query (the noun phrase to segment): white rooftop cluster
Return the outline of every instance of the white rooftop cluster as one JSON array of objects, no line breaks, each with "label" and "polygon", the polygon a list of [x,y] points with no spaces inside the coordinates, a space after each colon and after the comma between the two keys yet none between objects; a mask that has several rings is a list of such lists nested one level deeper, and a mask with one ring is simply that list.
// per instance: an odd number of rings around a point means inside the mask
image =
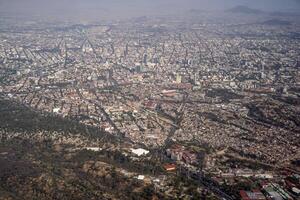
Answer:
[{"label": "white rooftop cluster", "polygon": [[132,148],[131,151],[132,153],[137,155],[138,156],[146,155],[150,152],[149,151],[141,148],[135,149]]}]

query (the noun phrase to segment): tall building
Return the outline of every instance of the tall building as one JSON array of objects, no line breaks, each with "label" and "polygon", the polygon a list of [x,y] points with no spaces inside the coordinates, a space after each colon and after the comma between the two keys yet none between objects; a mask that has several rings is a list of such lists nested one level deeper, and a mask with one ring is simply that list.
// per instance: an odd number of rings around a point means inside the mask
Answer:
[{"label": "tall building", "polygon": [[264,79],[266,78],[265,70],[264,63],[262,66],[261,74],[261,78]]},{"label": "tall building", "polygon": [[286,94],[288,94],[288,86],[286,84],[283,89],[283,93]]},{"label": "tall building", "polygon": [[108,69],[106,72],[106,81],[109,82],[110,82],[113,76],[113,70],[112,69]]},{"label": "tall building", "polygon": [[176,83],[182,83],[182,78],[181,74],[177,73],[176,76]]},{"label": "tall building", "polygon": [[146,66],[147,64],[147,54],[144,54],[143,58],[143,62]]},{"label": "tall building", "polygon": [[135,67],[135,71],[138,73],[139,73],[143,72],[143,66],[142,65],[138,65]]},{"label": "tall building", "polygon": [[193,80],[195,85],[199,85],[200,84],[199,81],[199,71],[197,71],[194,73]]}]

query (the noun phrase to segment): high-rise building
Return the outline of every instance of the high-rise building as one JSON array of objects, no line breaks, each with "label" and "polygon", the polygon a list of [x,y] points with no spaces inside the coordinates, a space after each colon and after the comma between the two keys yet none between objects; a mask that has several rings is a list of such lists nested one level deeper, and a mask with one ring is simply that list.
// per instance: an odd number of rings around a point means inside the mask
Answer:
[{"label": "high-rise building", "polygon": [[138,65],[135,67],[135,71],[138,73],[140,73],[144,70],[143,69],[142,65]]},{"label": "high-rise building", "polygon": [[197,70],[194,74],[193,80],[195,85],[199,85],[199,79],[198,81],[199,77],[199,73]]},{"label": "high-rise building", "polygon": [[286,86],[288,85],[284,86],[283,91],[284,94],[288,94],[288,86]]},{"label": "high-rise building", "polygon": [[113,76],[113,70],[112,69],[108,69],[106,72],[106,81],[109,82],[110,82]]},{"label": "high-rise building", "polygon": [[147,64],[147,54],[144,54],[143,58],[143,62],[146,66]]},{"label": "high-rise building", "polygon": [[176,83],[182,83],[182,75],[178,73],[176,75]]},{"label": "high-rise building", "polygon": [[264,65],[263,63],[261,73],[261,78],[264,79],[266,78],[265,70]]}]

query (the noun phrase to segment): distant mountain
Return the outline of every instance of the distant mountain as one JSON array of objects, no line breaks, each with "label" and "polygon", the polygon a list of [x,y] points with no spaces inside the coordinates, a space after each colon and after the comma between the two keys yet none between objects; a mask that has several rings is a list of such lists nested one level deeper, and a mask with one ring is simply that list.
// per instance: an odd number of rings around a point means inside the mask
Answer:
[{"label": "distant mountain", "polygon": [[296,12],[283,12],[277,11],[275,12],[271,12],[270,15],[276,17],[274,16],[279,17],[295,17],[300,16],[300,13]]},{"label": "distant mountain", "polygon": [[264,13],[264,12],[258,9],[256,9],[250,8],[246,6],[240,6],[242,5],[238,6],[237,6],[227,10],[227,12],[235,13],[250,14],[260,14]]},{"label": "distant mountain", "polygon": [[191,9],[187,12],[194,14],[198,14],[200,13],[207,12],[205,10],[201,9]]},{"label": "distant mountain", "polygon": [[291,25],[291,22],[289,21],[277,19],[270,19],[272,20],[268,20],[264,22],[261,23],[264,25],[280,26]]},{"label": "distant mountain", "polygon": [[148,21],[150,19],[146,16],[142,16],[134,18],[135,23],[136,22],[143,23]]}]

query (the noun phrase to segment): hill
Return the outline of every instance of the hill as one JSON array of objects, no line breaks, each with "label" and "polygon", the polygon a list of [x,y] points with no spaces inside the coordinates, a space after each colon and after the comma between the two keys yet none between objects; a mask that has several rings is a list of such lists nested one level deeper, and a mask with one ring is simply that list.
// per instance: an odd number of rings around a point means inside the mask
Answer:
[{"label": "hill", "polygon": [[264,12],[258,9],[256,9],[250,8],[246,6],[240,6],[242,5],[238,6],[232,8],[226,11],[229,12],[233,13],[248,14],[263,14]]},{"label": "hill", "polygon": [[291,25],[291,22],[289,21],[277,19],[270,19],[272,20],[268,20],[261,23],[264,25],[268,25],[277,26],[282,26]]},{"label": "hill", "polygon": [[[140,173],[139,169],[143,169],[147,173],[147,166],[126,162],[126,158],[120,152],[120,146],[126,144],[120,144],[117,138],[95,128],[86,126],[71,119],[67,119],[45,113],[41,113],[33,110],[25,106],[0,97],[0,200],[5,199],[39,199],[43,200],[58,199],[135,199],[151,199],[154,197],[163,198],[153,190],[153,186],[132,178],[130,174]],[[102,151],[92,151],[85,148],[88,144],[93,147],[101,147]],[[128,174],[123,173],[128,170]]]}]

